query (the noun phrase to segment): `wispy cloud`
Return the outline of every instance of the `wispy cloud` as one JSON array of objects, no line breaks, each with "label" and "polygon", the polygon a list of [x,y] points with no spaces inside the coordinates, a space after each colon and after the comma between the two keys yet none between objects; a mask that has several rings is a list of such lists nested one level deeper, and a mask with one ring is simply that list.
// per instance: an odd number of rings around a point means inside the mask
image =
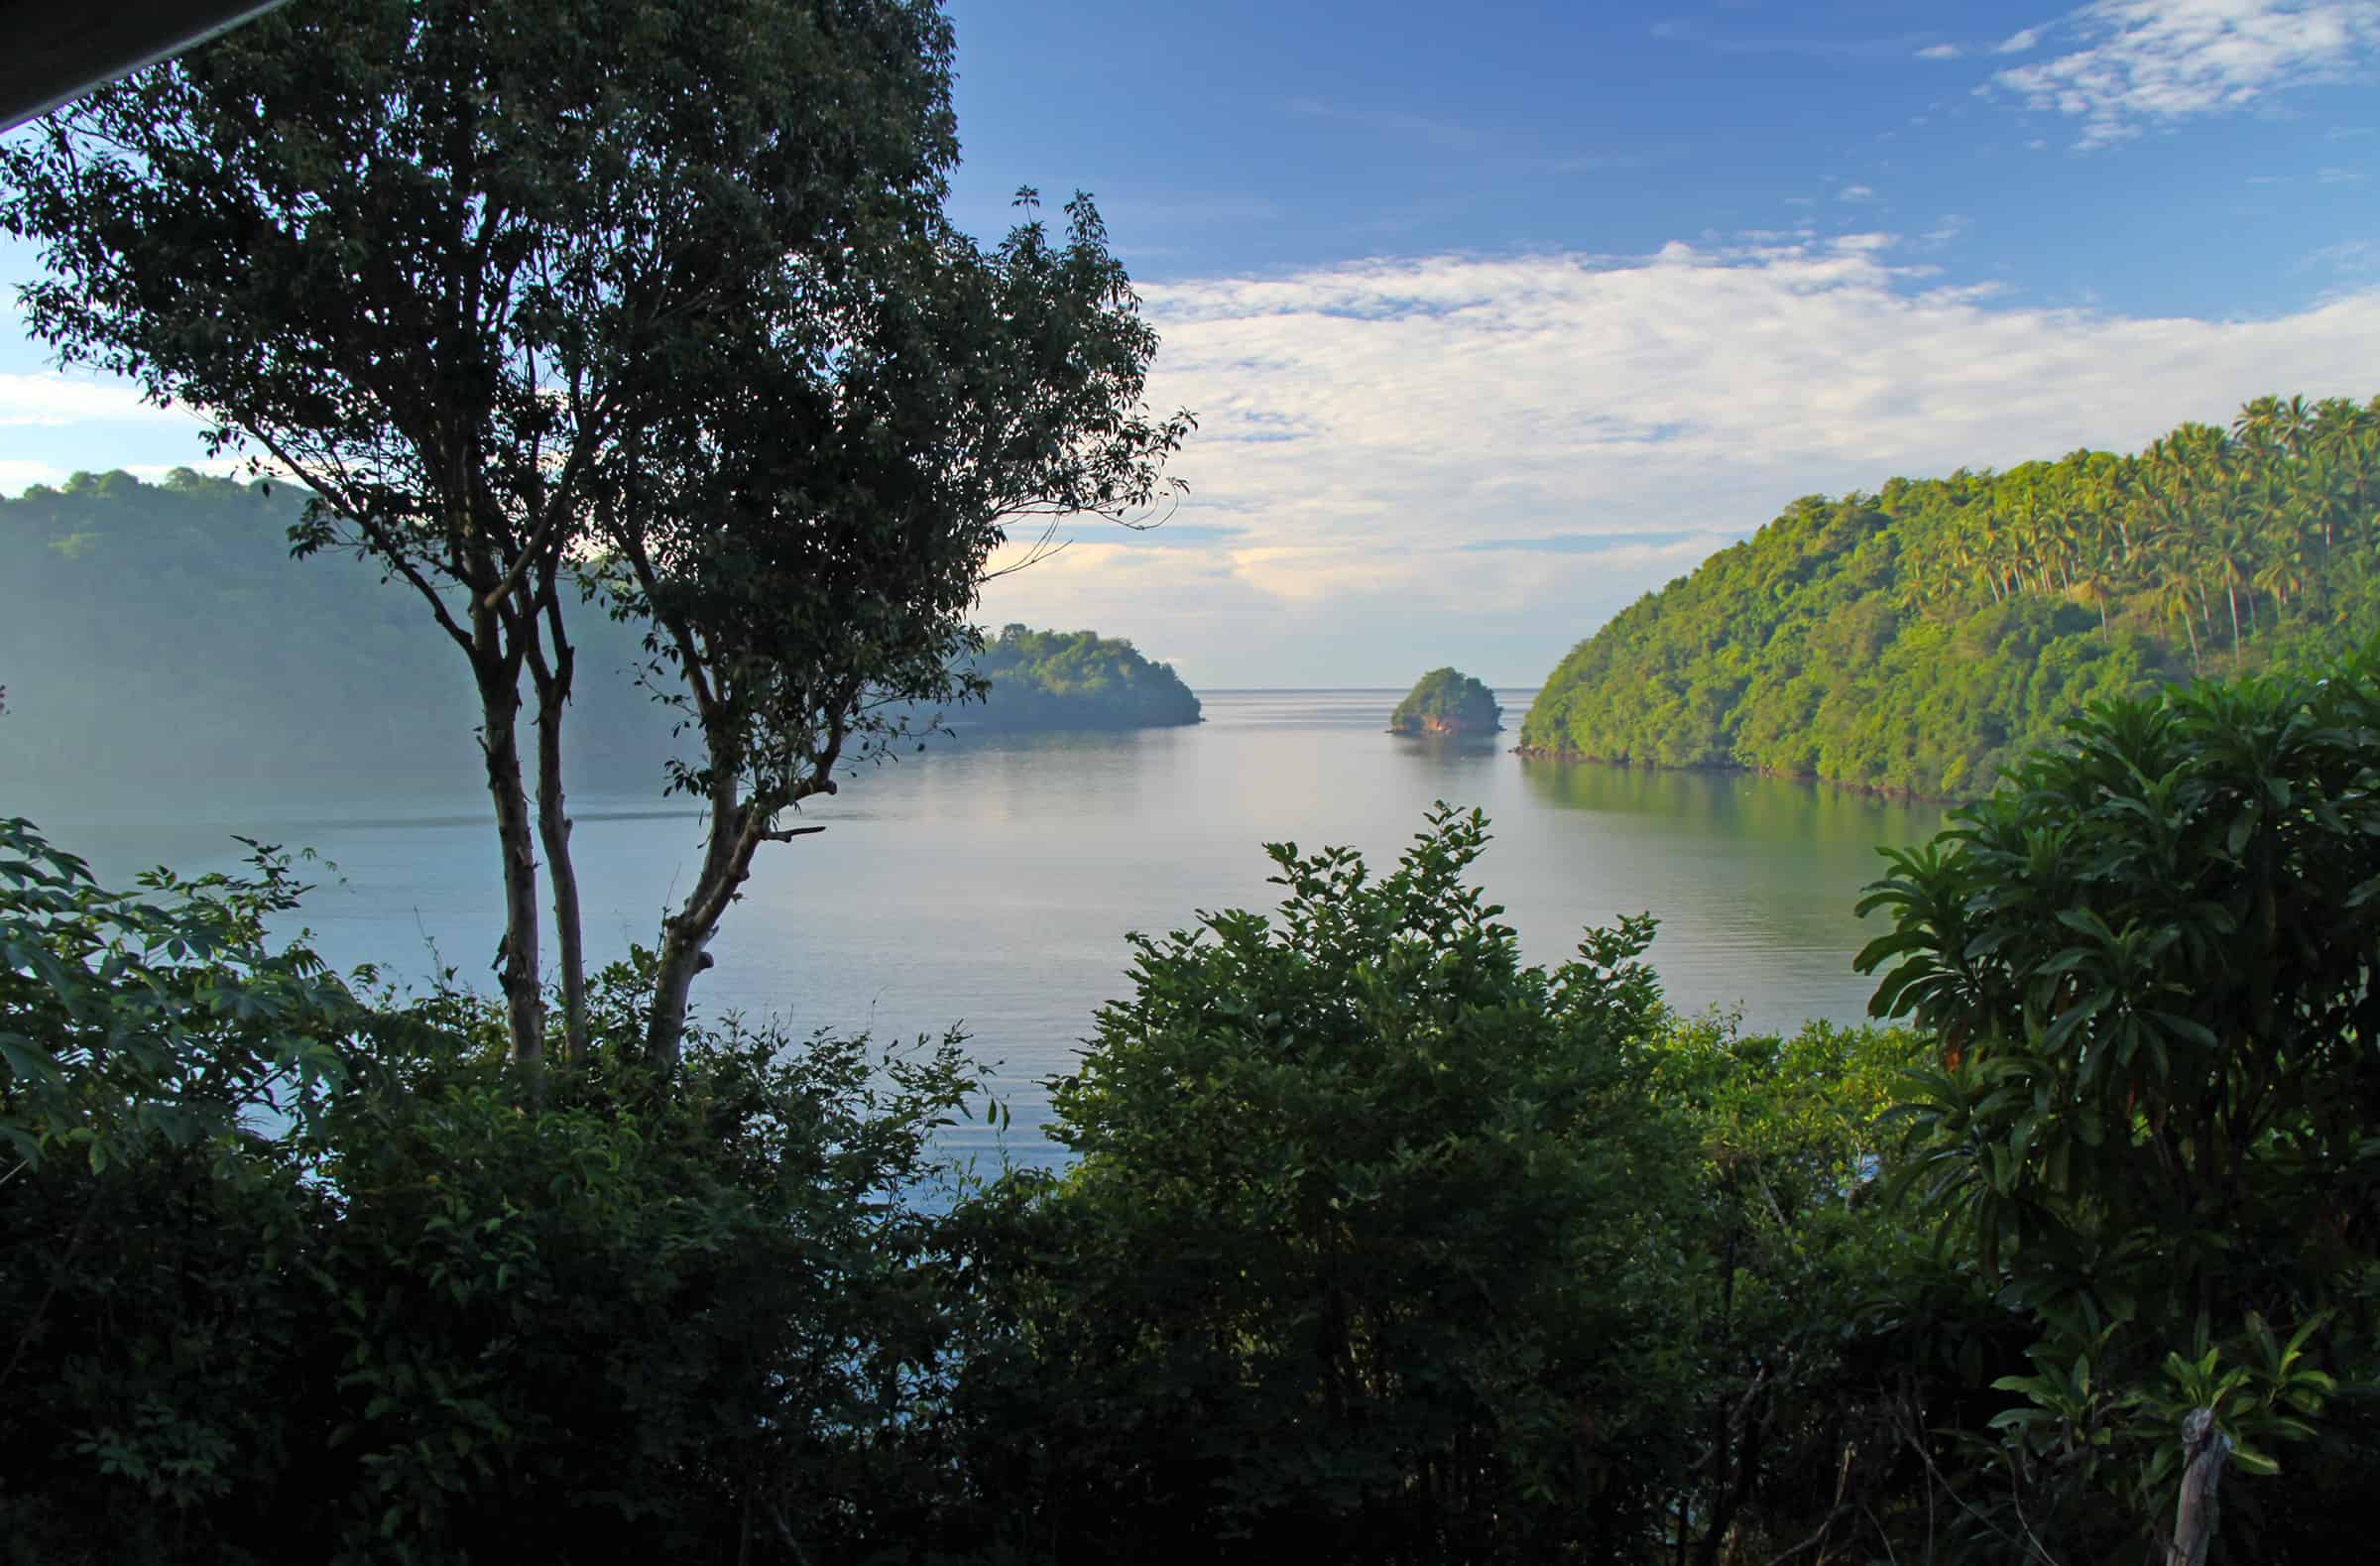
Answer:
[{"label": "wispy cloud", "polygon": [[1475,541],[1458,545],[1464,552],[1512,551],[1564,554],[1604,554],[1648,550],[1663,552],[1705,550],[1722,537],[1709,531],[1696,534],[1642,532],[1599,534],[1587,533],[1564,533],[1531,538]]},{"label": "wispy cloud", "polygon": [[1451,151],[1474,151],[1488,140],[1482,131],[1459,123],[1400,110],[1343,105],[1308,97],[1293,99],[1287,107],[1296,114],[1420,141]]},{"label": "wispy cloud", "polygon": [[1111,542],[1154,548],[1209,548],[1233,544],[1246,538],[1246,530],[1228,527],[1166,521],[1153,526],[1125,528],[1112,535],[1105,535]]},{"label": "wispy cloud", "polygon": [[168,421],[190,424],[194,417],[181,409],[164,409],[142,401],[136,388],[129,382],[84,380],[61,375],[0,373],[0,426],[62,426],[87,423]]},{"label": "wispy cloud", "polygon": [[2005,56],[2029,52],[2038,47],[2044,31],[2039,28],[2028,28],[2011,35],[1993,47],[1992,54]]},{"label": "wispy cloud", "polygon": [[1837,192],[1837,199],[1845,202],[1864,202],[1876,199],[1876,193],[1869,185],[1855,183],[1846,185]]},{"label": "wispy cloud", "polygon": [[[1985,89],[2011,93],[2033,109],[2055,111],[2082,120],[2080,146],[2092,149],[2131,139],[2150,127],[2243,108],[2271,94],[2320,80],[2333,79],[2367,62],[2380,43],[2380,0],[2096,0],[2060,24],[2081,46],[2042,61],[1999,71]],[[2021,40],[2037,43],[2039,30],[2028,30],[1999,47],[2004,53]]]},{"label": "wispy cloud", "polygon": [[2369,240],[2358,239],[2339,242],[2319,248],[2306,256],[2295,270],[2320,269],[2344,276],[2367,274],[2380,268],[2380,247]]},{"label": "wispy cloud", "polygon": [[[1773,515],[1791,498],[2098,446],[2127,449],[2190,418],[2217,418],[2261,392],[2370,397],[2380,386],[2380,289],[2271,319],[2151,318],[2009,304],[1985,286],[1945,287],[1908,264],[1907,248],[1870,234],[1851,241],[1667,247],[1650,257],[1446,256],[1374,260],[1287,274],[1147,286],[1149,313],[1165,338],[1149,386],[1157,405],[1197,410],[1203,425],[1176,465],[1194,489],[1175,526],[1232,528],[1232,537],[1199,542],[1082,526],[1076,546],[990,589],[986,619],[1096,626],[1170,650],[1192,680],[1371,679],[1417,636],[1449,649],[1495,646],[1494,677],[1534,677],[1609,613]],[[1203,432],[1259,430],[1288,438],[1210,441]],[[1626,544],[1555,543],[1581,535]]]},{"label": "wispy cloud", "polygon": [[1916,58],[1929,60],[1949,60],[1961,58],[1964,52],[1962,46],[1949,43],[1942,43],[1916,50]]}]

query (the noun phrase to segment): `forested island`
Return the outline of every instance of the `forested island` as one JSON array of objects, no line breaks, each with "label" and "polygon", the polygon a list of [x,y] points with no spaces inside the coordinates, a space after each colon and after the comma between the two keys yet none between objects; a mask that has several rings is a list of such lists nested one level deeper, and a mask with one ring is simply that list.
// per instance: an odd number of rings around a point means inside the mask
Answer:
[{"label": "forested island", "polygon": [[1119,729],[1187,725],[1201,722],[1200,701],[1168,663],[1150,662],[1126,640],[1104,638],[1091,631],[1038,631],[1011,623],[972,660],[972,670],[990,683],[981,704],[950,708],[944,720],[953,727],[997,732],[1061,729]]},{"label": "forested island", "polygon": [[1425,673],[1393,710],[1389,724],[1390,732],[1411,736],[1460,736],[1491,733],[1501,728],[1501,711],[1490,689],[1478,679],[1446,665]]},{"label": "forested island", "polygon": [[1803,498],[1755,535],[1632,605],[1577,647],[1546,680],[1520,730],[1524,752],[1672,767],[1737,768],[1939,797],[1976,793],[2011,760],[2095,699],[2142,693],[2197,675],[2231,675],[2331,654],[2380,628],[2380,403],[2266,398],[2247,405],[2229,428],[2188,422],[2135,455],[2082,451],[2001,471],[1888,482],[1878,494]]}]

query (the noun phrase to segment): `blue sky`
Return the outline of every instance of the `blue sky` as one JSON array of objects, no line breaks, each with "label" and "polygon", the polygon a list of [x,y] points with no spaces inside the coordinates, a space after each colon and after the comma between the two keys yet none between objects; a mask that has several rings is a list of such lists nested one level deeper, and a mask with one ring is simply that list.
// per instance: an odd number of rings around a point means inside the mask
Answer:
[{"label": "blue sky", "polygon": [[[2112,0],[2080,8],[1881,5],[1103,5],[960,0],[960,218],[991,235],[1014,186],[1093,191],[1165,338],[1151,395],[1203,420],[1177,468],[1193,495],[1171,524],[1141,536],[1081,526],[1066,552],[993,585],[984,616],[1125,634],[1204,684],[1397,683],[1447,661],[1501,683],[1532,683],[1609,613],[1806,494],[2145,439],[2185,418],[2218,419],[2261,391],[2371,397],[2380,377],[2380,0]],[[0,347],[0,487],[88,467],[163,468],[195,452],[185,419],[135,412],[116,388],[54,384],[32,345]],[[28,257],[0,251],[0,280],[27,276]]]}]

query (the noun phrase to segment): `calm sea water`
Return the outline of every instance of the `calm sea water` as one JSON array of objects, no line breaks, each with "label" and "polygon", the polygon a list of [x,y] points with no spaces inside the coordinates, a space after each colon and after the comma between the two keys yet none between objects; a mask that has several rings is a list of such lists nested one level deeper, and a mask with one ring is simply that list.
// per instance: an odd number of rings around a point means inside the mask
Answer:
[{"label": "calm sea water", "polygon": [[[1185,730],[969,738],[853,778],[803,817],[830,830],[766,850],[694,995],[701,1010],[774,1016],[800,1033],[821,1026],[901,1037],[961,1024],[998,1075],[1014,1121],[1006,1145],[1021,1161],[1063,1156],[1039,1135],[1048,1110],[1040,1080],[1067,1070],[1099,1005],[1124,993],[1125,931],[1185,928],[1202,908],[1272,905],[1261,843],[1352,844],[1385,868],[1439,799],[1488,812],[1496,838],[1474,873],[1519,930],[1530,961],[1560,962],[1585,926],[1647,910],[1661,920],[1651,957],[1675,1006],[1738,1010],[1749,1026],[1787,1029],[1810,1018],[1857,1022],[1872,988],[1849,968],[1865,932],[1851,908],[1879,868],[1875,847],[1920,842],[1940,826],[1940,809],[1773,780],[1522,761],[1497,745],[1409,741],[1383,732],[1397,690],[1201,691],[1207,722]],[[440,959],[485,984],[500,932],[496,859],[483,800],[464,798],[263,811],[251,819],[160,806],[146,822],[45,820],[45,829],[116,881],[161,862],[187,872],[236,864],[234,832],[320,854],[302,919],[329,960],[425,976]],[[654,936],[663,904],[682,892],[701,851],[698,820],[655,799],[578,797],[575,840],[591,956],[599,962]],[[958,1150],[988,1149],[989,1134],[967,1126],[950,1139]],[[1531,691],[1497,692],[1514,727]]]}]

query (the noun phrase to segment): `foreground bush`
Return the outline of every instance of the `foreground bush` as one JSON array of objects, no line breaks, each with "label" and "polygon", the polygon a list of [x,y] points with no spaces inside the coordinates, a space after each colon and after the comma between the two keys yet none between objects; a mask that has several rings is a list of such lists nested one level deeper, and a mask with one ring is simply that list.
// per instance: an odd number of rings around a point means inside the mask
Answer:
[{"label": "foreground bush", "polygon": [[2004,1381],[1992,1531],[2098,1561],[2157,1551],[2173,1517],[2183,1413],[2209,1407],[2247,1480],[2222,1492],[2235,1559],[2338,1559],[2362,1552],[2357,1493],[2380,1468],[2371,1386],[2380,1367],[2380,657],[2366,652],[2316,679],[2264,678],[2101,706],[2067,727],[2063,746],[2032,756],[1935,845],[1902,856],[1868,901],[1896,924],[1859,961],[1885,971],[1876,1010],[1921,1020],[1939,1039],[1940,1062],[1913,1082],[1909,1201],[2034,1328],[2033,1365]]},{"label": "foreground bush", "polygon": [[[602,1036],[628,1042],[584,1074],[526,1079],[502,1059],[503,1018],[490,1001],[449,992],[392,1008],[318,978],[301,990],[262,982],[319,970],[301,948],[269,950],[254,914],[295,895],[282,873],[165,890],[133,915],[19,822],[0,884],[0,1036],[11,1041],[0,1120],[18,1153],[0,1174],[0,1389],[14,1412],[0,1433],[0,1550],[13,1560],[398,1560],[839,1557],[881,1522],[866,1502],[919,1493],[897,1431],[930,1389],[947,1334],[936,1298],[938,1223],[907,1199],[931,1175],[926,1141],[973,1086],[953,1040],[883,1063],[865,1042],[729,1029],[706,1034],[671,1090],[611,1062],[633,1051],[650,967],[612,970],[594,998]],[[240,1127],[241,1112],[294,1100],[282,1059],[316,1063],[301,1117],[274,1138]]]},{"label": "foreground bush", "polygon": [[961,1385],[977,1482],[1004,1502],[997,1524],[1023,1555],[1058,1560],[1139,1558],[1159,1539],[1207,1558],[1414,1561],[1631,1557],[1654,1534],[1657,1498],[1680,1457],[1667,1224],[1684,1196],[1682,1143],[1645,1094],[1646,1046],[1662,1016],[1644,951],[1650,920],[1590,932],[1573,961],[1552,971],[1522,965],[1514,932],[1462,877],[1488,840],[1483,818],[1441,808],[1393,872],[1375,881],[1353,851],[1270,848],[1286,896],[1275,915],[1227,910],[1161,940],[1136,938],[1132,996],[1106,1009],[1079,1072],[1056,1085],[1054,1133],[1082,1161],[1035,1192],[1010,1188],[1012,1224],[985,1264],[1013,1327],[971,1359]]}]

